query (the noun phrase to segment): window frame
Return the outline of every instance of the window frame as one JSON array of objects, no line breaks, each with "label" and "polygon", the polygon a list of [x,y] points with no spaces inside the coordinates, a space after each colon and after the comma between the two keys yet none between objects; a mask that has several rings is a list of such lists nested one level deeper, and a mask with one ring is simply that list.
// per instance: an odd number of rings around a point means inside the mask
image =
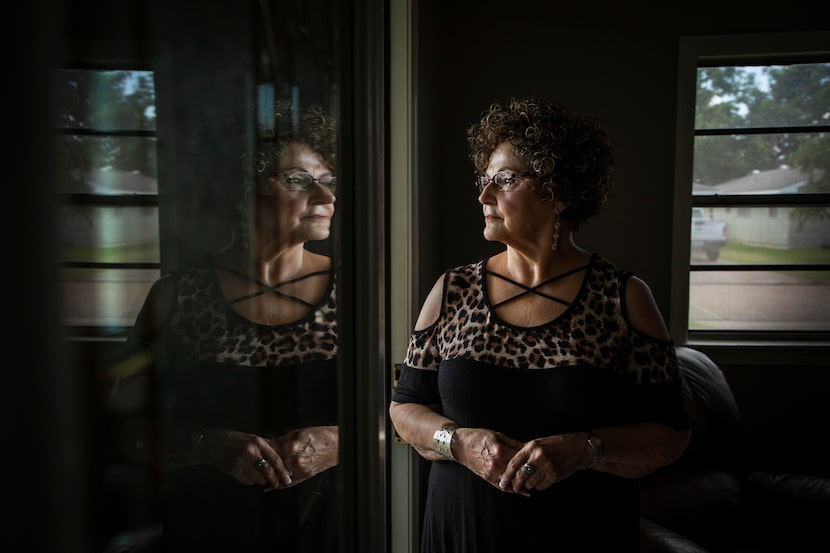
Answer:
[{"label": "window frame", "polygon": [[[157,189],[154,194],[114,194],[110,195],[80,192],[56,192],[55,196],[58,207],[74,206],[85,207],[154,207],[158,210],[159,224],[158,235],[159,249],[156,262],[100,262],[59,260],[58,269],[108,269],[121,270],[144,269],[156,270],[160,275],[162,270],[163,228],[161,202],[161,190]],[[75,46],[76,53],[57,61],[53,66],[54,70],[64,69],[98,71],[139,71],[152,72],[156,85],[155,108],[159,112],[158,81],[158,71],[143,55],[133,52],[133,46],[127,47],[120,41],[107,42],[82,43]],[[99,129],[83,127],[52,127],[53,138],[63,135],[106,136],[136,138],[156,138],[157,182],[162,182],[158,143],[159,131],[158,122],[154,130]],[[67,337],[71,339],[96,340],[125,339],[132,326],[132,322],[119,327],[99,325],[74,325],[62,320],[61,324]],[[62,287],[65,280],[59,277],[59,282]],[[60,190],[56,183],[55,190]]]},{"label": "window frame", "polygon": [[[672,253],[672,284],[670,325],[672,338],[676,344],[704,348],[731,347],[735,352],[735,346],[786,348],[790,346],[806,350],[830,348],[830,332],[689,330],[689,299],[691,240],[691,212],[693,207],[723,206],[756,207],[790,205],[813,205],[819,200],[827,202],[827,194],[778,195],[774,198],[761,196],[735,195],[711,197],[692,194],[695,130],[695,113],[697,86],[697,71],[700,67],[821,61],[830,61],[830,32],[806,32],[747,35],[688,36],[679,38],[678,53],[675,172]],[[797,270],[828,269],[824,266],[798,265]],[[769,270],[769,266],[741,266],[741,270]],[[711,266],[699,264],[695,270],[712,270]],[[777,356],[768,357],[771,363]]]}]

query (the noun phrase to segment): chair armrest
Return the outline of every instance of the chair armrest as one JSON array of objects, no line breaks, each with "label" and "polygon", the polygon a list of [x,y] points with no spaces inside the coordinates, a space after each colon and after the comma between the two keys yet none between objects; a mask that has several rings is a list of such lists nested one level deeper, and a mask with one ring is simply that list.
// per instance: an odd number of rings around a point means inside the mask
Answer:
[{"label": "chair armrest", "polygon": [[692,541],[675,532],[647,519],[640,517],[640,553],[708,553],[708,551]]},{"label": "chair armrest", "polygon": [[749,531],[769,543],[778,542],[791,547],[800,543],[807,548],[819,536],[823,536],[830,517],[830,478],[812,475],[753,471],[747,475],[744,488],[744,504],[746,508],[744,523]]},{"label": "chair armrest", "polygon": [[745,483],[744,494],[745,504],[749,505],[762,513],[772,513],[777,516],[795,511],[790,518],[800,518],[806,515],[818,520],[830,521],[830,479],[821,476],[757,471],[748,473]]}]

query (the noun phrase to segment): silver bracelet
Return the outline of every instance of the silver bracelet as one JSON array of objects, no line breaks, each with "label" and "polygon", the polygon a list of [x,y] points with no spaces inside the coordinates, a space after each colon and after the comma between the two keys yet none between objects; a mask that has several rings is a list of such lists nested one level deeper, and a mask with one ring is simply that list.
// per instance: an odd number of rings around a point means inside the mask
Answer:
[{"label": "silver bracelet", "polygon": [[433,436],[433,450],[447,459],[455,461],[455,459],[451,451],[451,442],[453,434],[458,427],[455,425],[448,424],[443,426],[436,430]]}]

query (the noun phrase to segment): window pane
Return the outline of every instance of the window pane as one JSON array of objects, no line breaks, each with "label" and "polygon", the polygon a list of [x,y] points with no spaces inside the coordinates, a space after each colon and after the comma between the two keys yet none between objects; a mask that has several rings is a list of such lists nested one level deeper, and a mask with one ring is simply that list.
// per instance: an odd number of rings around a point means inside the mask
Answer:
[{"label": "window pane", "polygon": [[732,207],[693,207],[691,235],[691,265],[716,262],[725,264],[830,264],[830,206],[800,207]]},{"label": "window pane", "polygon": [[827,90],[830,85],[830,63],[810,63],[806,64],[725,67],[698,67],[695,128],[703,129],[802,126],[823,125],[830,124],[827,101]]},{"label": "window pane", "polygon": [[53,123],[56,128],[112,130],[155,130],[155,91],[152,71],[69,69],[57,69],[54,73],[54,105],[56,109]]},{"label": "window pane", "polygon": [[63,290],[64,324],[76,326],[99,326],[117,329],[132,326],[144,300],[153,282],[160,277],[160,271],[156,269],[84,269],[71,268],[63,270]]},{"label": "window pane", "polygon": [[99,136],[61,135],[56,137],[56,157],[54,181],[58,192],[68,192],[102,194],[158,194],[157,173],[157,146],[155,138],[112,136]]},{"label": "window pane", "polygon": [[159,262],[159,220],[158,207],[64,206],[60,210],[60,235],[62,251],[62,260],[66,262],[107,262],[112,263],[135,262]]},{"label": "window pane", "polygon": [[770,331],[830,331],[830,271],[794,272],[765,271],[761,272],[725,272],[699,271],[690,273],[689,330]]},{"label": "window pane", "polygon": [[708,136],[696,136],[694,143],[693,195],[729,194],[830,193],[825,168],[830,167],[830,137],[825,133],[784,133],[774,134]]}]

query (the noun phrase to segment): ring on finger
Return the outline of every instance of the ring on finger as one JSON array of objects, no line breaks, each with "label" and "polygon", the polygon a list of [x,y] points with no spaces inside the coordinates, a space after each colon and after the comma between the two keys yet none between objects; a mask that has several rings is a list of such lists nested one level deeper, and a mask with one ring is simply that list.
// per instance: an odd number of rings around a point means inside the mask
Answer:
[{"label": "ring on finger", "polygon": [[255,468],[259,469],[257,470],[263,470],[270,466],[269,465],[268,461],[264,458],[260,458],[255,464]]},{"label": "ring on finger", "polygon": [[524,473],[529,476],[535,473],[536,469],[534,466],[526,462],[521,468],[520,470]]}]

